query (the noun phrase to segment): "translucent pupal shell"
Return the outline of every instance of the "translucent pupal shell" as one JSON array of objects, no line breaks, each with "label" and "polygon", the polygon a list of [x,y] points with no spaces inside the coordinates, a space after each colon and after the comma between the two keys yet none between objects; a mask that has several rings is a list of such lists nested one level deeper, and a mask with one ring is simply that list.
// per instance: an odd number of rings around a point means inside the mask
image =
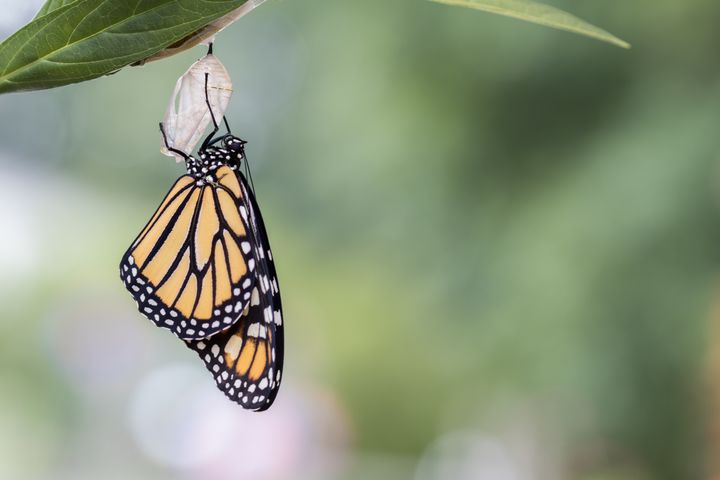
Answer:
[{"label": "translucent pupal shell", "polygon": [[[190,154],[204,136],[207,129],[212,123],[212,118],[208,109],[206,99],[206,92],[216,121],[220,123],[229,104],[233,89],[230,77],[226,69],[216,56],[209,54],[193,64],[178,80],[170,100],[163,122],[163,126],[170,146],[183,152]],[[161,152],[166,155],[175,157],[178,162],[182,160],[180,156],[167,150],[161,137]],[[207,90],[206,87],[206,73],[207,75]]]}]

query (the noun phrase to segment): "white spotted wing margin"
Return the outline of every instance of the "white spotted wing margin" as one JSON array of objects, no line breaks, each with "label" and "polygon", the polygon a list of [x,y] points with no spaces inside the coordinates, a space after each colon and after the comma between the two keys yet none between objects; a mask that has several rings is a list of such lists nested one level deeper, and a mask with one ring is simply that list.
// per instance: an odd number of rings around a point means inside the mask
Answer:
[{"label": "white spotted wing margin", "polygon": [[256,263],[256,279],[250,303],[238,321],[231,327],[204,340],[196,341],[186,341],[187,346],[196,351],[214,377],[218,387],[228,398],[249,410],[260,411],[268,409],[274,401],[279,388],[283,369],[284,343],[282,308],[277,276],[264,223],[255,197],[242,173],[236,172],[246,198],[249,199],[253,252]]}]

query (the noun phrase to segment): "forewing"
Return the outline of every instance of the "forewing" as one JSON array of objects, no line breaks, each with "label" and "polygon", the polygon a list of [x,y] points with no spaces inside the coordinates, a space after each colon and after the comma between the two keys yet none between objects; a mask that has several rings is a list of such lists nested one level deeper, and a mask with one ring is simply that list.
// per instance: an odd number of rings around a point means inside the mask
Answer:
[{"label": "forewing", "polygon": [[204,338],[220,332],[236,322],[249,303],[256,276],[249,214],[244,206],[247,200],[237,178],[229,167],[222,167],[217,171],[221,179],[216,185],[197,185],[194,179],[187,175],[180,178],[172,188],[154,215],[123,257],[120,266],[121,276],[127,288],[135,299],[141,312],[158,326],[169,329],[181,338],[188,340]]}]

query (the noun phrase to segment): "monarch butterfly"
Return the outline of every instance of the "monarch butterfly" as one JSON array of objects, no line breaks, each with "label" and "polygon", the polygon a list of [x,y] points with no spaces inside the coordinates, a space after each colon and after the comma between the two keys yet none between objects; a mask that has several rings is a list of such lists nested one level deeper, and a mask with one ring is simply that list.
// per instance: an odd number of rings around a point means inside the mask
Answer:
[{"label": "monarch butterfly", "polygon": [[243,162],[249,176],[245,151],[246,142],[232,135],[226,120],[227,134],[214,138],[219,128],[206,95],[214,127],[201,146],[197,158],[168,145],[162,123],[160,127],[167,149],[185,159],[187,173],[177,180],[150,220],[124,255],[120,264],[121,277],[142,313],[159,327],[171,330],[199,355],[215,378],[218,386],[229,398],[247,409],[261,411],[270,407],[278,391],[282,370],[284,348],[282,310],[277,277],[265,227],[252,186],[241,170]]}]

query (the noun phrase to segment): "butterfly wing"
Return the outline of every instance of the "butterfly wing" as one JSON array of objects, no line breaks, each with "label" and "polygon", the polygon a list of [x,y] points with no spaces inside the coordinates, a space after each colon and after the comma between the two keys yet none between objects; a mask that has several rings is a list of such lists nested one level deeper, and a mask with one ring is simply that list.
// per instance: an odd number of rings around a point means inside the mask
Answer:
[{"label": "butterfly wing", "polygon": [[249,304],[256,277],[254,253],[250,236],[250,219],[244,190],[234,172],[227,165],[216,170],[217,184],[198,184],[193,177],[186,175],[178,179],[146,226],[122,258],[120,265],[121,278],[136,301],[141,312],[158,326],[169,329],[181,338],[190,340],[208,337],[227,328],[237,321]]},{"label": "butterfly wing", "polygon": [[247,200],[252,224],[253,254],[257,264],[257,281],[251,295],[251,302],[237,323],[227,330],[200,341],[186,341],[187,345],[198,353],[208,369],[215,377],[218,386],[229,398],[247,409],[261,411],[270,407],[278,392],[283,367],[284,345],[282,309],[277,277],[265,227],[256,201],[243,175],[238,172],[237,176]]}]

